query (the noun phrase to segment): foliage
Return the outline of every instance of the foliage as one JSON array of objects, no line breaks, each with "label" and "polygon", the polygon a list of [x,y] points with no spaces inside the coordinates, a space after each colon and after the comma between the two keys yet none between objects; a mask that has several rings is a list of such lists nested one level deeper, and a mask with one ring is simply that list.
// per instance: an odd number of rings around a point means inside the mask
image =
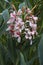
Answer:
[{"label": "foliage", "polygon": [[[39,17],[38,26],[37,32],[38,31],[39,32],[39,36],[34,39],[36,40],[33,40],[33,45],[31,46],[30,47],[29,42],[22,44],[18,44],[16,43],[15,45],[16,40],[15,39],[11,37],[12,36],[8,34],[7,36],[6,29],[7,27],[6,22],[9,18],[9,10],[11,7],[11,5],[3,0],[0,0],[0,13],[3,13],[1,14],[0,15],[0,65],[42,65],[43,63],[43,1],[41,0],[25,0],[26,5],[29,5],[27,6],[31,8],[30,9],[34,7],[36,5],[38,6],[34,9],[33,13]],[[9,0],[11,3],[12,1],[15,6],[18,11],[18,5],[22,2],[24,1],[21,0]],[[21,5],[21,7],[22,7],[22,6]]]}]

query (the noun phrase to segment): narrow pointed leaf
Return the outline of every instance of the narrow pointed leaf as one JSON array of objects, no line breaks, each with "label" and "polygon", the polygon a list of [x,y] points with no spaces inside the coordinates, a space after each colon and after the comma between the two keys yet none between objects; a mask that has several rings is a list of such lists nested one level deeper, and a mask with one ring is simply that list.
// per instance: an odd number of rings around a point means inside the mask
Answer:
[{"label": "narrow pointed leaf", "polygon": [[26,63],[23,55],[20,51],[20,65],[26,65]]},{"label": "narrow pointed leaf", "polygon": [[39,43],[38,51],[39,59],[40,65],[43,65],[43,35],[42,33],[41,39]]}]

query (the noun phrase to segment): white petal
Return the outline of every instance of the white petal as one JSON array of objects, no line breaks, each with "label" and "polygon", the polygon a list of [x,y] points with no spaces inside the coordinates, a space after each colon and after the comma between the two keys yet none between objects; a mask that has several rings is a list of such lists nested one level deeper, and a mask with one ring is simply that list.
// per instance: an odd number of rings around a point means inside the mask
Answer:
[{"label": "white petal", "polygon": [[21,9],[19,9],[17,13],[17,15],[21,15],[22,13]]},{"label": "white petal", "polygon": [[10,13],[10,18],[16,18],[13,16],[16,16],[16,14],[14,10],[13,13]]},{"label": "white petal", "polygon": [[38,17],[33,17],[33,18],[36,22],[38,19]]},{"label": "white petal", "polygon": [[23,30],[25,28],[24,24],[21,29]]},{"label": "white petal", "polygon": [[32,19],[31,15],[29,18]]},{"label": "white petal", "polygon": [[18,16],[18,21],[21,22],[23,20],[19,17]]},{"label": "white petal", "polygon": [[17,37],[19,38],[17,40],[19,44],[21,41],[21,37]]},{"label": "white petal", "polygon": [[26,20],[26,22],[29,22],[29,20]]},{"label": "white petal", "polygon": [[30,40],[30,45],[32,45],[32,40]]},{"label": "white petal", "polygon": [[16,34],[16,33],[15,31],[14,36],[16,38],[20,36]]},{"label": "white petal", "polygon": [[25,38],[28,39],[29,38],[28,35],[25,35]]},{"label": "white petal", "polygon": [[16,26],[15,25],[14,30],[18,30],[20,28]]},{"label": "white petal", "polygon": [[31,35],[31,31],[28,31],[28,34]]},{"label": "white petal", "polygon": [[10,12],[10,16],[11,18],[14,17],[12,12],[11,14]]},{"label": "white petal", "polygon": [[25,31],[28,31],[30,29],[26,28],[25,27]]},{"label": "white petal", "polygon": [[32,36],[30,36],[29,39],[30,41],[32,38]]},{"label": "white petal", "polygon": [[28,11],[29,15],[31,12],[32,11]]},{"label": "white petal", "polygon": [[29,22],[29,26],[32,27],[33,26],[31,22]]},{"label": "white petal", "polygon": [[8,31],[12,29],[9,27],[5,30]]},{"label": "white petal", "polygon": [[30,15],[31,11],[28,7],[27,11]]},{"label": "white petal", "polygon": [[37,28],[37,24],[32,24],[33,29],[36,30]]},{"label": "white petal", "polygon": [[23,33],[26,34],[26,32]]},{"label": "white petal", "polygon": [[32,31],[31,34],[34,35],[35,33],[35,31]]},{"label": "white petal", "polygon": [[20,32],[23,32],[21,31],[23,30],[19,29]]},{"label": "white petal", "polygon": [[16,15],[16,13],[17,12],[13,11],[13,14]]},{"label": "white petal", "polygon": [[7,20],[7,24],[9,24],[13,23],[15,19],[13,18],[11,18],[11,20],[10,18],[8,22]]}]

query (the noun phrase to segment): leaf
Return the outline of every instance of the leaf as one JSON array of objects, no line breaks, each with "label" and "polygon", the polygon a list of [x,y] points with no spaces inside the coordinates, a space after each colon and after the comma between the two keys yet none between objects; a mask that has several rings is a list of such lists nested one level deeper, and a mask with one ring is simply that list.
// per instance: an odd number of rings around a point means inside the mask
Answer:
[{"label": "leaf", "polygon": [[9,14],[8,9],[7,9],[3,11],[2,14],[4,21],[0,29],[1,33],[0,31],[0,35],[4,34],[6,30],[7,26],[6,22],[9,20]]},{"label": "leaf", "polygon": [[3,59],[1,53],[0,54],[0,64],[3,65],[4,65]]},{"label": "leaf", "polygon": [[20,65],[26,65],[26,63],[23,55],[20,51]]},{"label": "leaf", "polygon": [[11,55],[9,51],[6,46],[4,46],[1,42],[0,44],[0,52],[1,58],[0,56],[1,64],[1,65],[5,65],[9,64],[10,65],[12,62],[13,64],[13,61],[11,57]]},{"label": "leaf", "polygon": [[10,1],[6,0],[4,1],[8,2]]},{"label": "leaf", "polygon": [[15,40],[14,41],[10,35],[9,34],[8,43],[7,41],[8,47],[8,51],[9,49],[10,55],[12,57],[10,57],[14,65],[15,65],[17,58],[17,53],[15,47],[15,43],[16,45]]},{"label": "leaf", "polygon": [[19,9],[23,9],[21,8],[26,6],[26,5],[24,1],[23,3],[22,3],[19,5]]},{"label": "leaf", "polygon": [[9,19],[9,14],[8,9],[7,9],[3,11],[2,15],[5,22],[7,22]]},{"label": "leaf", "polygon": [[1,27],[3,22],[3,18],[1,14],[0,16],[0,27]]},{"label": "leaf", "polygon": [[43,35],[42,33],[41,39],[39,43],[38,49],[38,53],[39,57],[40,65],[43,65]]},{"label": "leaf", "polygon": [[29,0],[25,0],[26,5],[31,9],[32,9],[32,5]]},{"label": "leaf", "polygon": [[37,56],[33,57],[29,62],[27,60],[27,65],[32,65],[35,59],[39,57]]}]

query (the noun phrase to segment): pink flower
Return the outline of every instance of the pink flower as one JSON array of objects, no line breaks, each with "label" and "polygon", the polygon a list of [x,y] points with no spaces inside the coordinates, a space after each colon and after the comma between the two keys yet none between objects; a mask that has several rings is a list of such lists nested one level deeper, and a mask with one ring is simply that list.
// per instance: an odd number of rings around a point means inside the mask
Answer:
[{"label": "pink flower", "polygon": [[13,13],[10,13],[10,18],[16,18],[16,12],[14,10]]},{"label": "pink flower", "polygon": [[38,17],[35,17],[33,14],[32,17],[35,22],[36,23],[37,23]]},{"label": "pink flower", "polygon": [[7,24],[11,24],[16,20],[14,18],[10,18],[7,22]]},{"label": "pink flower", "polygon": [[33,36],[35,33],[34,29],[31,33]]},{"label": "pink flower", "polygon": [[31,12],[31,11],[28,7],[26,11],[26,12],[30,14]]},{"label": "pink flower", "polygon": [[10,31],[11,30],[14,28],[14,25],[9,25],[7,29],[6,30],[6,31]]},{"label": "pink flower", "polygon": [[14,35],[11,36],[17,38],[20,37],[20,32],[17,30],[15,30]]},{"label": "pink flower", "polygon": [[22,13],[21,9],[19,9],[17,13],[17,15],[21,15]]},{"label": "pink flower", "polygon": [[[23,20],[21,16],[22,16],[22,10],[20,9],[19,8],[18,12],[14,11],[11,13],[10,14],[10,19],[7,21],[8,27],[6,30],[7,31],[9,31],[13,38],[14,36],[20,44],[21,40],[21,37],[22,31],[24,35],[25,33],[25,38],[29,40],[30,41],[30,45],[32,45],[32,39],[34,39],[36,33],[36,36],[38,34],[37,31],[37,23],[38,17],[36,17],[33,15],[32,14],[31,10],[28,8],[27,8],[24,13],[28,16],[24,17],[26,16],[23,17],[26,18],[25,21]],[[27,15],[28,14],[30,15]]]}]

